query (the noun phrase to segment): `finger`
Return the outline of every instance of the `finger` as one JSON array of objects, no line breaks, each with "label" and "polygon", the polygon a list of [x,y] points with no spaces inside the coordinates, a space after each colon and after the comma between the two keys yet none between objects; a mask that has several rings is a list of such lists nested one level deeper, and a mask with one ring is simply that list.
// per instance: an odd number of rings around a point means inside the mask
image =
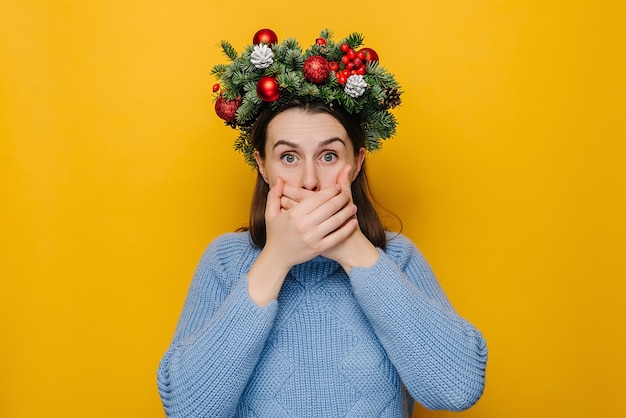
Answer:
[{"label": "finger", "polygon": [[268,193],[267,201],[266,206],[266,215],[274,215],[280,213],[281,209],[281,199],[283,191],[284,185],[284,181],[282,178],[278,177],[275,184],[271,187]]},{"label": "finger", "polygon": [[358,226],[358,221],[355,219],[350,219],[339,227],[334,230],[328,234],[322,239],[322,243],[325,248],[331,248],[339,244],[344,241],[353,233],[357,230]]},{"label": "finger", "polygon": [[304,199],[300,201],[297,208],[293,208],[305,214],[309,214],[314,211],[318,208],[323,205],[331,199],[337,196],[341,191],[341,187],[337,185],[335,186],[320,190],[319,192],[315,192],[308,196]]},{"label": "finger", "polygon": [[348,203],[339,210],[330,216],[320,223],[319,227],[321,232],[324,236],[334,232],[342,227],[352,219],[356,213],[357,209],[354,204]]},{"label": "finger", "polygon": [[[320,213],[328,208],[332,205],[330,203],[310,214],[306,216],[306,222],[308,226],[302,230],[307,241],[313,243],[318,243],[315,245],[321,252],[338,242],[334,240],[327,244],[324,243],[327,237],[333,234],[338,230],[346,227],[346,224],[351,223],[356,211],[356,206],[352,204],[346,205],[339,210],[334,212],[330,217]],[[356,229],[348,226],[348,228],[352,230]],[[342,195],[337,196],[342,198]]]},{"label": "finger", "polygon": [[359,226],[359,222],[355,219],[350,219],[338,228],[326,236],[332,240],[332,246],[336,245],[344,240],[350,236],[353,232],[357,230]]},{"label": "finger", "polygon": [[300,187],[296,187],[285,185],[283,192],[283,196],[285,196],[296,202],[299,202],[308,197],[313,195],[315,192]]},{"label": "finger", "polygon": [[[318,227],[320,232],[316,235],[322,237],[336,229],[354,214],[356,210],[356,206],[352,204],[348,195],[342,193],[333,197],[322,204],[306,215],[309,223]],[[307,201],[299,203],[300,206],[306,203]]]},{"label": "finger", "polygon": [[352,167],[347,165],[343,168],[340,171],[337,178],[337,184],[342,187],[342,192],[347,192],[351,195],[351,175]]},{"label": "finger", "polygon": [[298,202],[284,195],[281,198],[281,208],[285,210],[291,209],[292,208],[298,204]]},{"label": "finger", "polygon": [[[337,179],[338,183],[341,187],[343,194],[347,195],[350,202],[354,203],[352,192],[352,187],[351,189],[352,181],[351,177],[352,175],[352,167],[346,165],[340,172]],[[352,216],[355,217],[357,216]]]}]

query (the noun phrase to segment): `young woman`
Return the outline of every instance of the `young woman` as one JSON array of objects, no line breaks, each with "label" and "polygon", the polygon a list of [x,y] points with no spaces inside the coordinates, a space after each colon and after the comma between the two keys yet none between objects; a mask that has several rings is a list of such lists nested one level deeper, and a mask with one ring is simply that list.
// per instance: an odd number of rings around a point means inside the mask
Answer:
[{"label": "young woman", "polygon": [[413,399],[432,409],[464,410],[474,404],[483,392],[487,350],[482,334],[454,311],[422,255],[405,236],[385,232],[370,199],[365,168],[367,136],[361,116],[349,113],[338,104],[294,98],[279,107],[261,109],[249,134],[258,173],[248,231],[224,234],[209,245],[198,266],[172,343],[161,362],[157,380],[166,413],[172,417],[408,417],[411,413]]}]

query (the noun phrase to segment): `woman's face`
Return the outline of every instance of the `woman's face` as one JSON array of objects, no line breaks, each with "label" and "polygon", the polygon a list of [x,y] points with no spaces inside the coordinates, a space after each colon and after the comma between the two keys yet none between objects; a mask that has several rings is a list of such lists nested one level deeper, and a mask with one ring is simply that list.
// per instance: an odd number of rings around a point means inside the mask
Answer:
[{"label": "woman's face", "polygon": [[298,108],[291,108],[279,114],[271,120],[267,128],[265,147],[265,159],[261,158],[259,152],[254,152],[261,175],[270,186],[275,184],[277,177],[281,177],[286,185],[315,191],[334,186],[341,169],[347,165],[351,167],[351,181],[355,179],[361,167],[366,152],[362,147],[355,157],[352,143],[343,126],[334,117],[327,113],[311,113]]}]

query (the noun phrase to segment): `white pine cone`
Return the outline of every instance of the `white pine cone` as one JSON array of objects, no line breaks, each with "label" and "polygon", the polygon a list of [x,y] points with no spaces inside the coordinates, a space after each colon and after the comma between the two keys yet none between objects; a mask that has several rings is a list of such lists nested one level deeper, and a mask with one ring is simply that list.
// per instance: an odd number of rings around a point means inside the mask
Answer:
[{"label": "white pine cone", "polygon": [[254,50],[251,55],[251,63],[258,69],[264,69],[268,67],[273,63],[273,59],[274,55],[270,47],[264,44],[259,44],[254,46]]},{"label": "white pine cone", "polygon": [[366,91],[367,85],[364,80],[362,75],[351,75],[347,80],[346,84],[344,89],[345,93],[354,98],[358,98]]}]

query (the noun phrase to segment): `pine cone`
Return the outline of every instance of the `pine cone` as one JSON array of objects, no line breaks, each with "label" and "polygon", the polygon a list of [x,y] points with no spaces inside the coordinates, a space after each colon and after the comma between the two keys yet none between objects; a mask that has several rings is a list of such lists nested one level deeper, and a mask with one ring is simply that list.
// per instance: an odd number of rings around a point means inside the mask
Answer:
[{"label": "pine cone", "polygon": [[367,85],[364,80],[362,75],[351,75],[347,80],[346,84],[344,89],[345,93],[354,98],[358,98],[366,91]]},{"label": "pine cone", "polygon": [[254,49],[251,55],[251,63],[258,69],[264,69],[268,67],[273,63],[273,59],[274,55],[270,47],[264,44],[254,45]]},{"label": "pine cone", "polygon": [[395,88],[388,87],[385,91],[386,98],[383,102],[383,104],[387,109],[391,108],[395,108],[395,107],[400,105],[401,104],[401,100],[399,91]]}]

